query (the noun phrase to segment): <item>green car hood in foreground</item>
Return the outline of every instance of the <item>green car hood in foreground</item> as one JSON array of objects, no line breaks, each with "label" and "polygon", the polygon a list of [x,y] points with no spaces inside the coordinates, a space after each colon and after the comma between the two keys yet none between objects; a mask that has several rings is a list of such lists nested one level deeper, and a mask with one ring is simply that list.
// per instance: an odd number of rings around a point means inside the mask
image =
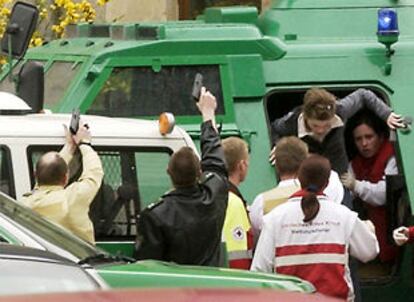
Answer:
[{"label": "green car hood in foreground", "polygon": [[311,293],[315,291],[314,287],[309,283],[298,278],[280,275],[266,274],[239,270],[177,265],[156,261],[146,261],[132,262],[124,257],[111,255],[78,238],[59,226],[48,221],[30,209],[15,201],[7,195],[0,193],[0,241],[11,244],[28,246],[50,251],[82,264],[92,265],[103,279],[112,287],[209,287],[239,287],[270,288]]},{"label": "green car hood in foreground", "polygon": [[216,288],[229,287],[256,288],[261,287],[311,293],[315,291],[314,287],[310,283],[295,277],[284,275],[269,274],[240,270],[210,267],[186,266],[152,260],[146,260],[137,262],[127,265],[116,265],[98,269],[101,277],[112,287],[212,287]]}]

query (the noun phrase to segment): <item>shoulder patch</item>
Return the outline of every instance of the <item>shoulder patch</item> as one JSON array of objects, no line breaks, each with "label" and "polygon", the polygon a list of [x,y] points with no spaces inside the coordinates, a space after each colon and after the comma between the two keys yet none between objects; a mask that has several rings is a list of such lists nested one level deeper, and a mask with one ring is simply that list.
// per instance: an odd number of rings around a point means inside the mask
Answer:
[{"label": "shoulder patch", "polygon": [[157,202],[154,202],[148,205],[145,209],[150,210],[151,210],[156,207],[160,205],[164,202],[164,199],[160,198]]},{"label": "shoulder patch", "polygon": [[200,181],[200,183],[204,183],[205,182],[211,178],[215,175],[213,172],[206,172],[202,174]]},{"label": "shoulder patch", "polygon": [[36,191],[36,189],[33,189],[32,191],[24,193],[22,196],[24,197],[28,197],[33,195]]},{"label": "shoulder patch", "polygon": [[240,226],[235,227],[232,231],[232,233],[233,239],[239,241],[244,240],[245,236],[245,232],[243,228]]},{"label": "shoulder patch", "polygon": [[32,193],[34,192],[27,192],[22,195],[24,197],[28,197],[34,194]]}]

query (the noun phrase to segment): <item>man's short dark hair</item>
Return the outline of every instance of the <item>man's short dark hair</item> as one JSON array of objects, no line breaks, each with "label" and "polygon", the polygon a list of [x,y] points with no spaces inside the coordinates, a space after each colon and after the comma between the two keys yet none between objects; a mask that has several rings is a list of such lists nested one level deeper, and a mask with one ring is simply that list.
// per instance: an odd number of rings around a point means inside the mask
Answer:
[{"label": "man's short dark hair", "polygon": [[168,170],[167,170],[173,184],[175,188],[182,187],[186,187],[195,185],[198,181],[201,173],[200,161],[194,152],[190,147],[183,147],[172,155],[168,165]]},{"label": "man's short dark hair", "polygon": [[39,160],[36,165],[36,172],[35,172],[38,185],[61,185],[65,177],[68,170],[68,166],[62,157],[56,152],[48,152],[42,156]]}]

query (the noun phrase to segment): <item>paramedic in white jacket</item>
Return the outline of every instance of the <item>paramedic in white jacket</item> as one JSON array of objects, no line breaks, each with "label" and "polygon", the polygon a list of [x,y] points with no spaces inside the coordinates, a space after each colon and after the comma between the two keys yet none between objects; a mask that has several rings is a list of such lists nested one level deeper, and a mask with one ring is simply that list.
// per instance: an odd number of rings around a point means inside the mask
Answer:
[{"label": "paramedic in white jacket", "polygon": [[316,288],[321,293],[350,301],[354,300],[352,281],[349,273],[348,260],[349,254],[362,261],[366,262],[376,257],[379,251],[378,243],[371,223],[365,223],[358,218],[356,213],[343,206],[328,200],[322,192],[328,183],[330,168],[329,160],[319,155],[310,155],[301,165],[298,176],[302,189],[296,193],[285,203],[281,205],[264,217],[264,224],[256,250],[251,269],[257,271],[279,273],[296,276],[311,282]]}]

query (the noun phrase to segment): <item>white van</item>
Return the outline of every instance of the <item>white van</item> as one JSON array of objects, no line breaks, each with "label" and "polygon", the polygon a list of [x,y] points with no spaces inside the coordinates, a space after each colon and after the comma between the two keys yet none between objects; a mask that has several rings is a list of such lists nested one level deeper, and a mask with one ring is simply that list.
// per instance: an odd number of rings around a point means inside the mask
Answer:
[{"label": "white van", "polygon": [[[86,115],[81,117],[89,126],[92,134],[92,146],[100,154],[105,174],[102,186],[91,206],[90,216],[94,223],[97,242],[119,242],[114,250],[108,249],[112,252],[118,251],[121,246],[128,246],[124,253],[130,254],[136,233],[136,216],[142,208],[155,201],[171,187],[166,168],[171,154],[183,146],[188,146],[196,150],[193,142],[186,132],[179,127],[175,127],[171,133],[164,135],[160,134],[158,121],[154,121],[120,118],[112,118]],[[71,114],[24,114],[22,110],[13,111],[18,108],[4,109],[0,98],[0,169],[0,191],[20,200],[23,194],[32,190],[35,184],[34,173],[34,168],[39,157],[44,153],[51,150],[59,151],[65,141],[63,124],[70,124]],[[81,167],[80,154],[75,155],[70,166],[71,180],[75,179],[80,175]],[[17,116],[14,112],[21,112]]]}]

